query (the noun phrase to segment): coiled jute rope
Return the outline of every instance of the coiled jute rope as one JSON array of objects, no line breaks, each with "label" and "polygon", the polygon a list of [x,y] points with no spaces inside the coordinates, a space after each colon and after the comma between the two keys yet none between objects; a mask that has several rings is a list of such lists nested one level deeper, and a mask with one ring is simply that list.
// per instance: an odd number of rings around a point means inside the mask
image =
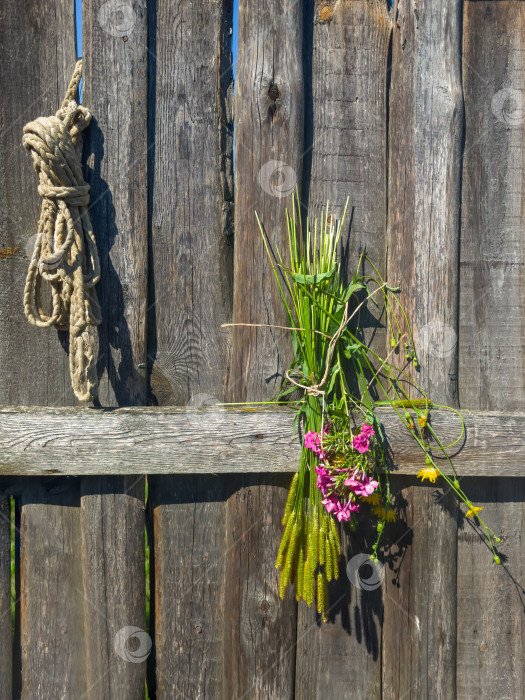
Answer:
[{"label": "coiled jute rope", "polygon": [[[82,145],[82,132],[90,123],[91,113],[76,102],[83,64],[78,61],[61,108],[52,117],[42,117],[26,125],[23,130],[23,145],[32,155],[35,169],[39,177],[38,191],[43,200],[35,245],[26,280],[24,295],[24,312],[30,323],[41,328],[53,326],[58,330],[69,331],[70,375],[75,396],[82,401],[92,401],[97,395],[97,379],[93,340],[88,327],[101,324],[101,313],[94,287],[100,278],[100,267],[96,243],[88,211],[90,186],[84,181],[81,167]],[[52,299],[51,316],[46,315],[42,308],[40,294],[43,279],[50,284]]]}]

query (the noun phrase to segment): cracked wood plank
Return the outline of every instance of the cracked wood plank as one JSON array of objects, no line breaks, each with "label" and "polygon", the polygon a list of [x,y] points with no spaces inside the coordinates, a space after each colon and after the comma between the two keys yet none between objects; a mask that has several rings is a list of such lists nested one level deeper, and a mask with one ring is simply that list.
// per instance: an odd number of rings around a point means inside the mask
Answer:
[{"label": "cracked wood plank", "polygon": [[[203,409],[134,407],[106,410],[79,408],[4,407],[0,409],[0,475],[87,474],[146,474],[261,473],[294,472],[297,468],[300,449],[300,438],[293,434],[293,411],[284,409],[210,408]],[[525,476],[525,447],[524,430],[525,414],[463,411],[467,434],[450,453],[459,474],[463,476]],[[403,475],[415,474],[424,464],[422,452],[395,412],[383,408],[377,410],[385,429],[392,458],[391,473]],[[431,412],[432,425],[446,445],[459,438],[461,428],[460,419],[453,413],[434,408]],[[490,449],[493,444],[500,445],[497,453]]]}]

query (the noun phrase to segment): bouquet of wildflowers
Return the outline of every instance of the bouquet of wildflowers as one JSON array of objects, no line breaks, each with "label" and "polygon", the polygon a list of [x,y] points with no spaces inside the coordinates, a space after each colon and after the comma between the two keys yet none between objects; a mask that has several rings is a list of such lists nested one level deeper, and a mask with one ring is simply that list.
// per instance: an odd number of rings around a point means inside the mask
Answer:
[{"label": "bouquet of wildflowers", "polygon": [[[418,365],[410,326],[405,312],[396,295],[399,290],[388,285],[364,253],[351,282],[343,285],[337,253],[348,201],[341,220],[335,225],[327,207],[311,227],[308,219],[303,231],[298,195],[291,212],[286,214],[290,261],[287,265],[279,250],[271,251],[261,223],[257,218],[289,321],[294,357],[277,401],[289,403],[296,409],[295,427],[301,424],[304,436],[299,468],[292,481],[282,521],[284,530],[275,565],[281,570],[280,594],[283,598],[287,584],[295,584],[296,598],[311,604],[316,600],[318,611],[326,621],[329,607],[327,582],[338,577],[341,551],[338,522],[357,528],[356,514],[367,507],[378,528],[370,559],[377,560],[377,550],[386,523],[396,520],[397,515],[391,499],[382,428],[375,408],[380,405],[390,405],[422,450],[422,468],[417,477],[434,483],[439,476],[467,506],[466,516],[476,518],[483,528],[493,552],[495,563],[501,563],[493,544],[500,541],[479,516],[480,508],[473,505],[463,491],[446,450],[461,440],[463,432],[452,445],[443,446],[430,423],[429,412],[434,404],[402,368],[389,361],[393,353],[404,353],[404,361]],[[389,355],[384,359],[368,346],[352,322],[366,303],[374,304],[385,317],[391,338]],[[446,475],[437,465],[433,455],[445,456],[453,476]],[[407,392],[407,380],[420,395],[411,399]],[[372,267],[373,275],[359,273],[365,261]],[[297,401],[286,400],[298,391],[302,394]],[[404,321],[405,334],[401,329],[400,319]],[[374,400],[379,395],[384,397],[383,401]]]}]

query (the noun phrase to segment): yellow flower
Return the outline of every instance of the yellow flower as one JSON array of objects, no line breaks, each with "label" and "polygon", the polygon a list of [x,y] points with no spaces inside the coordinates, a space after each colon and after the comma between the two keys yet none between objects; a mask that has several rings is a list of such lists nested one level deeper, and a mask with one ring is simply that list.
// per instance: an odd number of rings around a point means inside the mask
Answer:
[{"label": "yellow flower", "polygon": [[386,510],[385,519],[387,522],[395,522],[397,519],[397,514],[395,510],[391,508],[387,508]]},{"label": "yellow flower", "polygon": [[337,467],[341,467],[343,464],[345,460],[344,456],[342,456],[338,455],[331,459],[330,458],[330,462],[331,466]]},{"label": "yellow flower", "polygon": [[389,506],[385,507],[379,505],[373,508],[373,513],[381,520],[388,522],[395,522],[397,518],[397,514],[395,510]]},{"label": "yellow flower", "polygon": [[473,508],[468,510],[466,513],[466,517],[475,517],[477,513],[483,509],[483,507],[479,507],[473,506]]},{"label": "yellow flower", "polygon": [[439,474],[438,470],[433,466],[431,467],[426,467],[422,469],[417,473],[417,477],[423,481],[427,479],[434,484]]},{"label": "yellow flower", "polygon": [[380,495],[376,492],[367,497],[363,497],[362,500],[369,503],[374,506],[377,506],[381,504],[381,499]]},{"label": "yellow flower", "polygon": [[427,422],[427,417],[423,415],[421,416],[420,416],[418,420],[420,427],[424,428],[426,426]]}]

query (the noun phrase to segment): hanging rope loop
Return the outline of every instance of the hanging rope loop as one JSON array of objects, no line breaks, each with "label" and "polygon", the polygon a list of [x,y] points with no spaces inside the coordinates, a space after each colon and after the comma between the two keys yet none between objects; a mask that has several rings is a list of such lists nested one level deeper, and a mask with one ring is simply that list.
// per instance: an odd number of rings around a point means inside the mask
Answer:
[{"label": "hanging rope loop", "polygon": [[[101,324],[101,314],[94,287],[100,278],[100,267],[96,243],[88,211],[90,186],[84,181],[81,167],[82,145],[82,133],[90,122],[91,113],[77,102],[78,88],[82,72],[82,62],[78,61],[63,103],[54,116],[40,118],[27,124],[23,130],[23,145],[32,155],[35,170],[39,178],[38,192],[42,199],[42,208],[35,245],[26,280],[24,295],[24,312],[30,323],[39,327],[54,327],[58,330],[69,330],[70,369],[73,391],[80,401],[90,401],[96,397],[98,383],[94,358],[94,342],[88,327]],[[41,295],[42,279],[50,284],[52,299],[52,315],[47,315],[42,308]]]}]

